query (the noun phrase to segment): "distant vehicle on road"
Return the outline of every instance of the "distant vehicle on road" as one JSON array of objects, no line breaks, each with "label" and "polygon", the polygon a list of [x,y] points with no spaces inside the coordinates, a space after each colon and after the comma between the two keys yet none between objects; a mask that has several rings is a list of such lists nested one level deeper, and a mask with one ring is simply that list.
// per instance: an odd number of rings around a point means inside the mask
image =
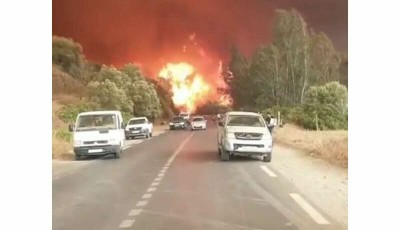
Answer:
[{"label": "distant vehicle on road", "polygon": [[187,125],[187,121],[185,120],[186,119],[180,116],[175,116],[177,117],[173,117],[173,118],[170,122],[169,124],[170,128],[170,130],[179,129],[186,129]]},{"label": "distant vehicle on road", "polygon": [[270,162],[272,155],[272,137],[269,131],[266,123],[261,115],[253,112],[237,112],[233,111],[225,114],[224,118],[218,123],[218,151],[222,161],[229,161],[232,155],[249,156],[262,156],[264,162]]},{"label": "distant vehicle on road", "polygon": [[192,132],[194,130],[206,130],[206,119],[204,117],[200,116],[196,116],[194,117],[193,118],[193,119],[191,123],[191,128]]},{"label": "distant vehicle on road", "polygon": [[188,121],[189,123],[190,117],[190,113],[182,112],[179,114],[179,117],[183,117],[187,123]]},{"label": "distant vehicle on road", "polygon": [[94,111],[92,112],[88,112],[80,113],[77,117],[75,124],[71,124],[69,127],[70,132],[73,132],[73,143],[75,158],[77,161],[83,156],[101,155],[114,154],[115,158],[120,158],[122,155],[125,137],[124,132],[124,124],[122,115],[120,111]]},{"label": "distant vehicle on road", "polygon": [[146,138],[152,137],[153,125],[147,118],[148,117],[134,117],[136,118],[132,118],[129,120],[125,129],[125,133],[126,139],[131,139],[138,136],[143,136]]}]

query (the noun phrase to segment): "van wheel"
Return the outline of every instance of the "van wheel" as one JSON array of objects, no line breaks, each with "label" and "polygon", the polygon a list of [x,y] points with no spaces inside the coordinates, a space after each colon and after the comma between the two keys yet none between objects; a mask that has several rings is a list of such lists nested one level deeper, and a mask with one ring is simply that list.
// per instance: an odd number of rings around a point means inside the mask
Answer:
[{"label": "van wheel", "polygon": [[271,162],[272,153],[268,153],[270,154],[263,156],[263,162]]},{"label": "van wheel", "polygon": [[228,152],[223,149],[221,151],[221,160],[224,161],[229,161],[230,159],[230,157],[229,152]]},{"label": "van wheel", "polygon": [[117,159],[121,158],[122,154],[122,150],[123,152],[121,145],[115,154],[115,159]]}]

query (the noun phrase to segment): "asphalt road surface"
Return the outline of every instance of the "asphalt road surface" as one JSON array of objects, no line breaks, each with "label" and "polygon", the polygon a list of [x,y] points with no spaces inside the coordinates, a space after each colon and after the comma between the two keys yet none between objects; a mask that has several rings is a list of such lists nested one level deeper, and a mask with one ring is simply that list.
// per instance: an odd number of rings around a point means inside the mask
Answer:
[{"label": "asphalt road surface", "polygon": [[245,229],[251,230],[262,229],[347,229],[347,226],[341,226],[318,208],[318,204],[313,203],[298,191],[290,181],[273,170],[274,156],[271,163],[265,163],[257,159],[236,157],[228,162],[223,162],[218,159],[216,139],[217,132],[215,124],[209,122],[207,131],[197,131],[183,130],[171,131],[144,141],[125,149],[122,158],[116,160],[111,157],[93,158],[71,164],[85,164],[75,170],[53,178],[53,230],[67,229],[79,230],[143,229],[150,230],[187,230],[222,229],[226,230]]}]

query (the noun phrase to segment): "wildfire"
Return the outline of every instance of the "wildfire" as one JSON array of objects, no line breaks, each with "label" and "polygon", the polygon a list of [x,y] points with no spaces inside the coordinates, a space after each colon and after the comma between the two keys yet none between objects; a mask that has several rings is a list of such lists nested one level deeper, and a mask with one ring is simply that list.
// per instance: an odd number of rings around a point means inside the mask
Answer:
[{"label": "wildfire", "polygon": [[197,72],[195,68],[191,65],[185,62],[179,63],[169,63],[160,70],[158,76],[165,79],[169,80],[172,89],[173,95],[172,99],[175,105],[183,108],[189,112],[193,112],[198,104],[205,102],[206,98],[210,91],[210,85],[205,82],[203,76]]}]

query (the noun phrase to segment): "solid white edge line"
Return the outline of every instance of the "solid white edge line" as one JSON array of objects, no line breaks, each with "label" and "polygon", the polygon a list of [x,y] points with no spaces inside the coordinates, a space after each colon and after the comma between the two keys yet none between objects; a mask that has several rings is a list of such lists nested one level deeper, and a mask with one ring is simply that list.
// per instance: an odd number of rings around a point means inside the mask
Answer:
[{"label": "solid white edge line", "polygon": [[326,225],[331,223],[327,220],[317,211],[307,202],[298,194],[294,193],[291,193],[289,194],[300,207],[317,223],[322,225]]},{"label": "solid white edge line", "polygon": [[270,170],[267,166],[263,165],[259,167],[271,177],[277,177],[277,175],[271,170]]},{"label": "solid white edge line", "polygon": [[119,226],[119,228],[128,228],[132,226],[135,221],[134,219],[130,220],[124,220]]}]

